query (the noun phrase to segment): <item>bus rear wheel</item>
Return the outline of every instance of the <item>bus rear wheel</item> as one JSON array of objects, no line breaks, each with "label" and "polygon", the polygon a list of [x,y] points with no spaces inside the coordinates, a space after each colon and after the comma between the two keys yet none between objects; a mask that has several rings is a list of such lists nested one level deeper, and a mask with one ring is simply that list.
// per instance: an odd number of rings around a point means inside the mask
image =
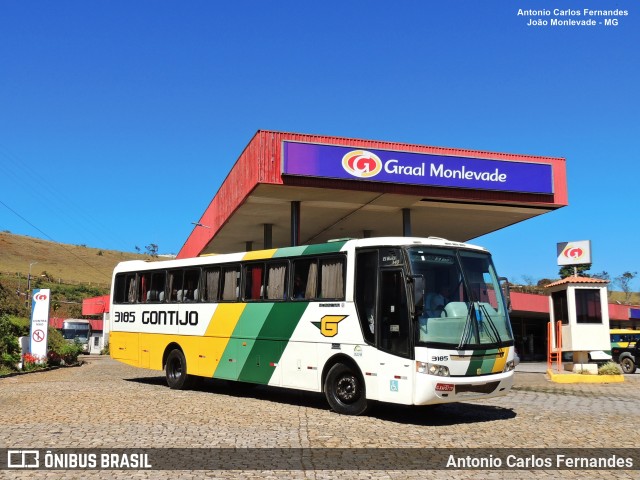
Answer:
[{"label": "bus rear wheel", "polygon": [[188,387],[190,378],[187,374],[187,364],[186,359],[183,353],[180,349],[173,349],[169,354],[166,361],[165,371],[167,383],[170,388],[180,390]]},{"label": "bus rear wheel", "polygon": [[620,364],[624,373],[630,374],[635,373],[636,367],[635,363],[632,358],[626,357],[620,361]]},{"label": "bus rear wheel", "polygon": [[352,415],[362,415],[367,409],[367,402],[364,382],[359,374],[347,365],[340,363],[336,363],[329,371],[326,377],[324,385],[325,395],[329,404],[334,411],[341,414]]}]

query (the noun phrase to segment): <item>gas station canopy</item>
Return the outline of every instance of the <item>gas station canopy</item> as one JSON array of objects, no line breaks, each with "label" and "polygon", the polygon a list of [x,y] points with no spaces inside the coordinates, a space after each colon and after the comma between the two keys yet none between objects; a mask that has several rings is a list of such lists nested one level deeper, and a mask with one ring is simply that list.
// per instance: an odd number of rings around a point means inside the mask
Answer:
[{"label": "gas station canopy", "polygon": [[436,147],[367,140],[267,131],[258,131],[242,153],[178,254],[178,258],[209,254],[317,243],[336,238],[360,238],[370,236],[435,236],[457,241],[466,241],[567,205],[566,171],[564,158],[532,156]]}]

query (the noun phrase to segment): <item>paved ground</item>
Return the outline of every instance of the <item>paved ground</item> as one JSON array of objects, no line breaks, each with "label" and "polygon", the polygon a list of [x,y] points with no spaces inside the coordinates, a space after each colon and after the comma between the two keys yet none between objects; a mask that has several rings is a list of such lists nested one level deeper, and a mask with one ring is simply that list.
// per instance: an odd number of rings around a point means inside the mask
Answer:
[{"label": "paved ground", "polygon": [[[207,381],[195,391],[173,391],[166,387],[162,373],[129,367],[105,357],[90,357],[84,366],[0,379],[0,448],[144,448],[151,447],[196,448],[222,447],[307,449],[336,448],[496,448],[562,448],[603,447],[617,449],[637,447],[637,421],[640,416],[640,374],[627,375],[623,384],[555,384],[547,381],[543,365],[519,367],[513,391],[507,396],[495,399],[425,408],[378,405],[369,415],[362,417],[341,416],[330,411],[321,395],[261,387],[253,388],[231,387],[225,382]],[[317,470],[310,466],[309,470],[227,471],[120,471],[30,472],[0,471],[0,478],[307,478],[556,478],[637,478],[638,470],[584,471],[426,471],[408,470],[343,471]]]}]

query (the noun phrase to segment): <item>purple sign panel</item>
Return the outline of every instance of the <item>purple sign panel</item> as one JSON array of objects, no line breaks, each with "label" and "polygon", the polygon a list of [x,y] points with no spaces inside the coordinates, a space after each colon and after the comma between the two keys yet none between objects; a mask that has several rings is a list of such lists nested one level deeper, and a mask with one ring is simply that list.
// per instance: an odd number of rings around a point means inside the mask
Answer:
[{"label": "purple sign panel", "polygon": [[552,166],[548,164],[493,160],[464,157],[405,152],[292,142],[284,141],[283,146],[282,174],[365,181],[386,182],[419,185],[530,193],[553,194]]}]

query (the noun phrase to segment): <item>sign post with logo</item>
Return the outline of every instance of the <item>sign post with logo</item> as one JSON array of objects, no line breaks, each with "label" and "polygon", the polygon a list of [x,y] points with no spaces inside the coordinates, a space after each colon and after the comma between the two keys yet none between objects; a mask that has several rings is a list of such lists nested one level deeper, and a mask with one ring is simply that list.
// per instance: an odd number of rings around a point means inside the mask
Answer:
[{"label": "sign post with logo", "polygon": [[30,335],[30,353],[34,356],[41,362],[45,362],[47,357],[47,350],[49,315],[50,297],[50,289],[34,289],[32,299],[32,305]]},{"label": "sign post with logo", "polygon": [[577,275],[576,265],[592,264],[591,253],[591,240],[585,240],[583,241],[561,242],[557,244],[557,262],[558,266],[574,266],[574,275]]}]

